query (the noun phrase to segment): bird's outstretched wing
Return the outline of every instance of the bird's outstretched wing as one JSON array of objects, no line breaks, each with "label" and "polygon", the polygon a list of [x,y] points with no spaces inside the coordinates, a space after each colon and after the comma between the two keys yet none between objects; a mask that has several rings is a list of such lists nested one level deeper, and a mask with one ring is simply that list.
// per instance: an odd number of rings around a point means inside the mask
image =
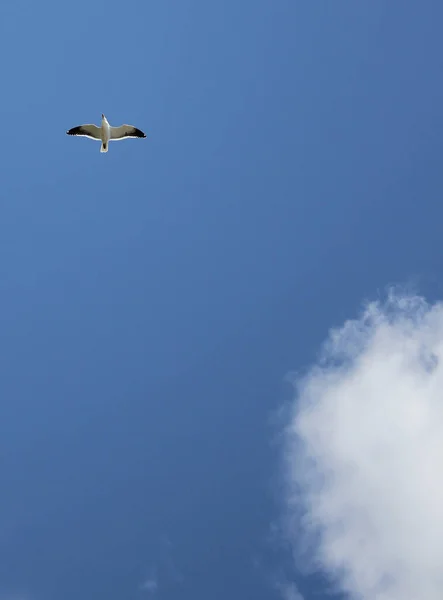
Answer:
[{"label": "bird's outstretched wing", "polygon": [[125,124],[118,127],[110,127],[111,133],[111,140],[116,141],[128,138],[146,138],[146,134],[139,129],[135,127],[130,125]]},{"label": "bird's outstretched wing", "polygon": [[101,140],[101,128],[93,124],[87,124],[78,126],[71,129],[66,132],[68,135],[81,136],[87,137],[91,139],[97,140]]}]

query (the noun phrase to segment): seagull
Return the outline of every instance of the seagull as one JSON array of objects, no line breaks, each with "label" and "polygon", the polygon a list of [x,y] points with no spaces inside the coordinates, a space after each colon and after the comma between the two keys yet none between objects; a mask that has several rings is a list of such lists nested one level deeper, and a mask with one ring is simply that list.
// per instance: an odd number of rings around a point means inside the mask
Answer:
[{"label": "seagull", "polygon": [[104,153],[108,152],[108,142],[121,140],[129,138],[146,138],[146,134],[142,131],[134,126],[125,124],[118,127],[111,127],[104,114],[102,114],[101,128],[93,124],[85,124],[69,129],[66,133],[69,135],[87,137],[91,139],[97,140],[102,142],[100,152]]}]

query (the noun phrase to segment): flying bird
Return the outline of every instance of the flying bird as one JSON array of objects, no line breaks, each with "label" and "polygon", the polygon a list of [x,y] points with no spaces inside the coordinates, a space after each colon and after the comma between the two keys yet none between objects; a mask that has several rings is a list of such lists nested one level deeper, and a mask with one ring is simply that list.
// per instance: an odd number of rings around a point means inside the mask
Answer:
[{"label": "flying bird", "polygon": [[87,137],[91,139],[97,140],[102,142],[100,152],[104,153],[108,152],[108,145],[109,141],[116,141],[131,138],[146,138],[146,134],[142,131],[134,126],[125,124],[118,127],[111,127],[104,114],[102,114],[101,126],[99,127],[93,124],[88,124],[82,125],[69,129],[66,133],[69,135]]}]

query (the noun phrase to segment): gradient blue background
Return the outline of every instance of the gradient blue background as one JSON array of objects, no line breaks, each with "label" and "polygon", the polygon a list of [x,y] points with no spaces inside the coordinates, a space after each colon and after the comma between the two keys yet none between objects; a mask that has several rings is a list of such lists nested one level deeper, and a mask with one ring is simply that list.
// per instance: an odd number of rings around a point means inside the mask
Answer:
[{"label": "gradient blue background", "polygon": [[[22,596],[35,600],[139,600],[145,598],[208,600],[279,599],[278,581],[295,579],[306,600],[320,597],[330,588],[317,576],[306,578],[291,569],[291,557],[272,535],[272,524],[280,516],[279,450],[273,413],[292,394],[284,375],[310,364],[329,328],[353,316],[364,298],[378,296],[390,282],[419,285],[421,290],[441,291],[443,3],[436,1],[324,1],[268,0],[100,1],[4,0],[0,8],[1,120],[0,171],[0,597]],[[114,126],[128,121],[147,132],[148,139],[111,144],[108,154],[100,155],[98,142],[65,136],[67,128],[99,120],[103,111]],[[156,580],[157,590],[140,589],[148,580]]]}]

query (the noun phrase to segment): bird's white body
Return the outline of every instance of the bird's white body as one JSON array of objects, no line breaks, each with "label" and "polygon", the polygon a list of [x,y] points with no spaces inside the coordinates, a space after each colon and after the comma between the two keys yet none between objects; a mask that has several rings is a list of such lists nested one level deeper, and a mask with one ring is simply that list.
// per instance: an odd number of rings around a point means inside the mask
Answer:
[{"label": "bird's white body", "polygon": [[101,145],[100,152],[104,153],[108,152],[108,145],[109,141],[116,141],[129,138],[145,138],[146,134],[139,129],[131,125],[122,125],[118,127],[112,127],[107,120],[104,114],[102,114],[101,127],[91,124],[82,125],[71,129],[66,132],[68,135],[81,136],[96,140],[101,141]]},{"label": "bird's white body", "polygon": [[101,128],[101,136],[102,144],[100,150],[100,152],[107,152],[108,150],[108,143],[111,137],[111,127],[105,116],[106,115],[102,115]]}]

